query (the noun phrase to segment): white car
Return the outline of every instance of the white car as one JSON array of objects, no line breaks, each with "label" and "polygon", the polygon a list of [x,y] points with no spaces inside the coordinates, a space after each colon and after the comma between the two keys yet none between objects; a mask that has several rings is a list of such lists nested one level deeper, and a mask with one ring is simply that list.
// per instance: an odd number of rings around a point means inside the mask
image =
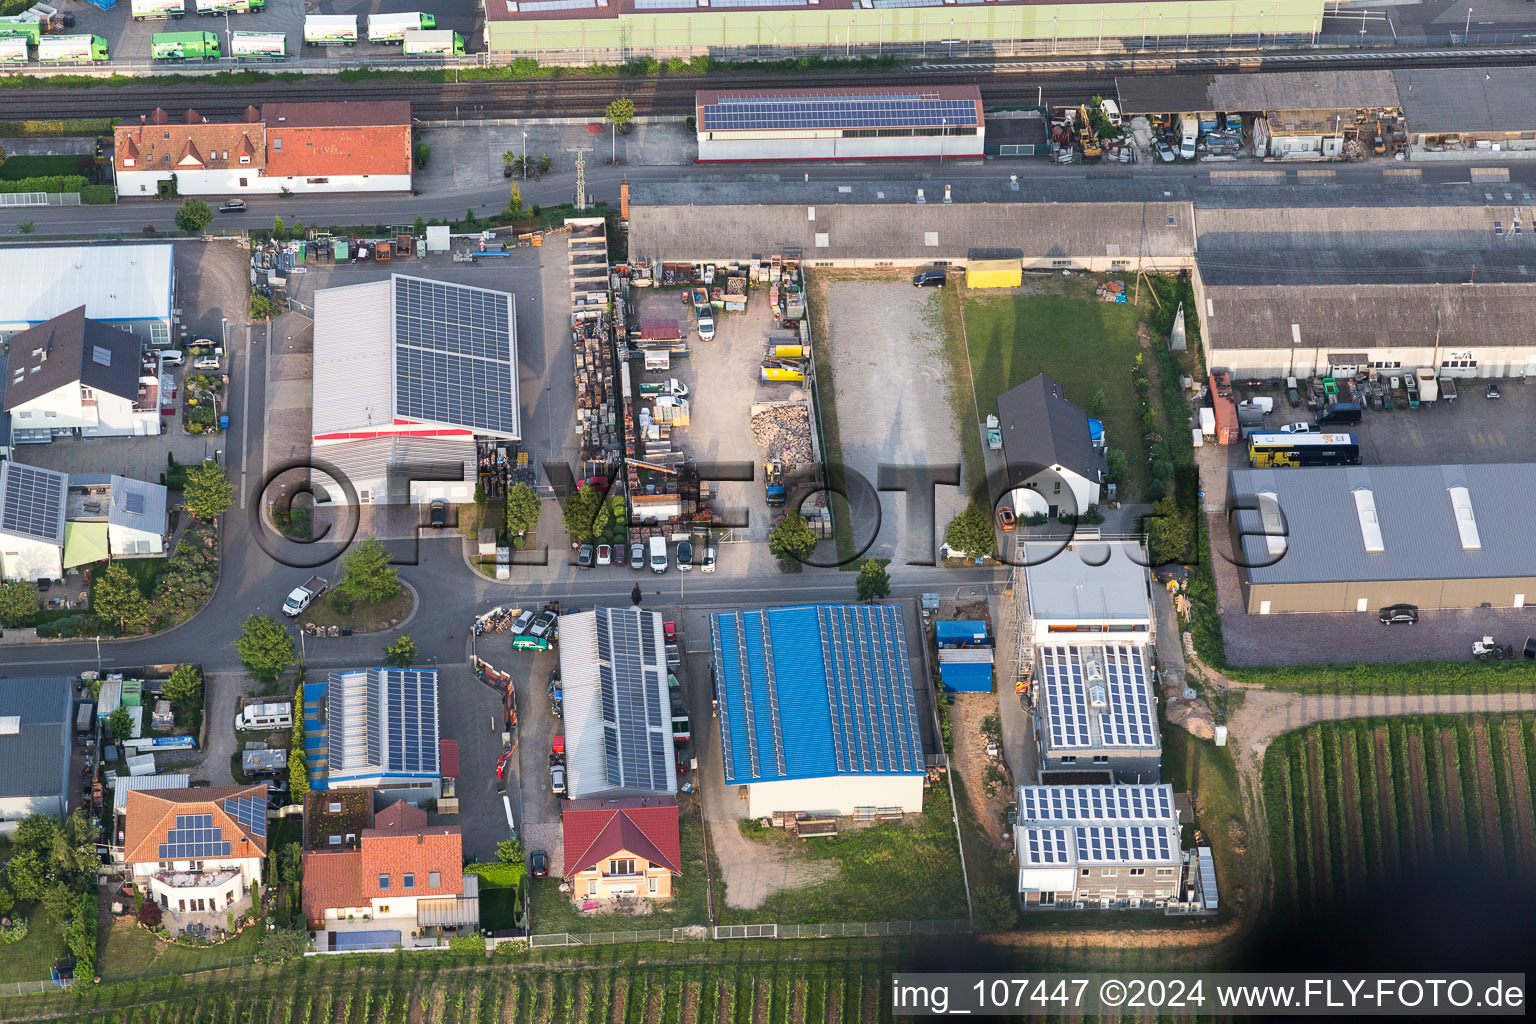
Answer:
[{"label": "white car", "polygon": [[200,371],[217,371],[220,367],[220,361],[218,357],[210,355],[195,357],[193,364],[193,369]]},{"label": "white car", "polygon": [[1301,422],[1297,422],[1284,425],[1279,428],[1279,432],[1291,434],[1310,433],[1314,432],[1314,428],[1312,424]]},{"label": "white car", "polygon": [[702,560],[700,567],[701,572],[706,573],[711,573],[715,572],[716,560],[716,549],[713,547],[707,547],[703,549]]},{"label": "white car", "polygon": [[1156,144],[1157,154],[1162,162],[1174,162],[1176,158],[1176,154],[1173,148],[1160,139]]}]

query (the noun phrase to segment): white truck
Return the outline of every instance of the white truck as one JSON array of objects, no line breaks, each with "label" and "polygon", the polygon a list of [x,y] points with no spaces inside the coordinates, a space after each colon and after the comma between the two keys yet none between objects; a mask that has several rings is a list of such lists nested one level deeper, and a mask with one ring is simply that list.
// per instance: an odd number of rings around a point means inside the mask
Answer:
[{"label": "white truck", "polygon": [[0,64],[24,64],[29,61],[28,42],[26,36],[10,36],[8,37],[0,37]]},{"label": "white truck", "polygon": [[392,44],[403,44],[406,32],[410,30],[424,31],[436,29],[435,15],[419,12],[387,14],[372,14],[368,16],[367,27],[368,40],[375,43]]},{"label": "white truck", "polygon": [[304,23],[304,45],[354,45],[358,38],[357,16],[353,15],[306,15]]},{"label": "white truck", "polygon": [[403,55],[407,57],[442,57],[465,54],[464,38],[458,33],[446,30],[436,31],[408,30],[402,36]]},{"label": "white truck", "polygon": [[1198,115],[1192,114],[1186,114],[1181,116],[1179,120],[1180,144],[1178,154],[1182,159],[1192,160],[1196,157],[1199,132],[1199,124]]},{"label": "white truck", "polygon": [[105,61],[109,59],[108,45],[103,37],[90,35],[69,35],[65,36],[44,36],[38,44],[38,61],[43,62],[66,62]]},{"label": "white truck", "polygon": [[210,15],[259,12],[265,10],[266,0],[195,0],[196,11],[200,15]]},{"label": "white truck", "polygon": [[181,19],[185,13],[185,0],[131,0],[130,10],[134,20],[141,22],[147,19]]},{"label": "white truck", "polygon": [[293,728],[293,702],[278,702],[276,703],[259,703],[246,706],[234,718],[234,728],[238,731],[258,730],[263,731],[272,731]]},{"label": "white truck", "polygon": [[237,31],[231,33],[231,56],[238,58],[257,59],[272,59],[286,57],[286,36],[282,33],[244,32]]},{"label": "white truck", "polygon": [[290,592],[285,601],[282,610],[284,615],[290,617],[296,617],[317,598],[326,592],[330,584],[324,577],[313,576],[304,584]]}]

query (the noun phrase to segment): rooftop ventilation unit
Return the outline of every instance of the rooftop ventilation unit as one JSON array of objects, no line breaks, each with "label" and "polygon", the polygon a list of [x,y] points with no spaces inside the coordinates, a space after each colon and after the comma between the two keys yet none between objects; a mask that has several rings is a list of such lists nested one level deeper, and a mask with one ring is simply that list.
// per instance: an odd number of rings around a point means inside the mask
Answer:
[{"label": "rooftop ventilation unit", "polygon": [[1451,502],[1462,549],[1469,551],[1480,550],[1481,546],[1479,534],[1469,492],[1465,486],[1452,486],[1447,489]]},{"label": "rooftop ventilation unit", "polygon": [[1268,553],[1275,556],[1283,556],[1287,551],[1288,541],[1276,491],[1259,491],[1256,496],[1264,532],[1265,543]]},{"label": "rooftop ventilation unit", "polygon": [[1374,500],[1374,493],[1370,488],[1360,487],[1351,492],[1355,504],[1364,550],[1369,553],[1380,553],[1384,551],[1384,542]]}]

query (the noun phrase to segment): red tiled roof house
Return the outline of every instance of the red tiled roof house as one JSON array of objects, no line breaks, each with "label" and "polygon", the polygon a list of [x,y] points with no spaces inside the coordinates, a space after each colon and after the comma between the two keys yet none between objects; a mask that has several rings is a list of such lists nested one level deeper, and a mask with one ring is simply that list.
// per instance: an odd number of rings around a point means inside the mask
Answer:
[{"label": "red tiled roof house", "polygon": [[222,927],[229,911],[239,913],[250,906],[251,887],[262,881],[267,845],[267,794],[265,785],[129,791],[123,815],[124,828],[123,861],[147,897],[163,909],[162,923],[175,934],[192,923]]},{"label": "red tiled roof house", "polygon": [[186,196],[236,196],[280,193],[285,188],[294,193],[388,192],[410,190],[413,165],[409,101],[340,101],[328,103],[270,103],[248,108],[237,122],[213,123],[190,108],[179,120],[159,109],[134,124],[119,125],[115,130],[114,173],[119,198],[150,197],[170,193],[173,175],[177,192]]},{"label": "red tiled roof house", "polygon": [[479,925],[477,879],[462,872],[462,840],[458,826],[429,825],[426,811],[400,800],[376,814],[371,828],[362,829],[355,849],[329,850],[306,849],[303,858],[303,909],[310,931],[338,933],[368,931],[368,947],[317,936],[317,948],[374,948],[393,945],[411,945],[413,938],[430,945],[434,934],[475,932]]},{"label": "red tiled roof house", "polygon": [[562,816],[565,867],[564,874],[576,903],[620,896],[635,896],[656,899],[669,898],[672,894],[672,876],[680,874],[681,855],[677,805],[673,798],[640,798],[571,800],[566,803]]}]

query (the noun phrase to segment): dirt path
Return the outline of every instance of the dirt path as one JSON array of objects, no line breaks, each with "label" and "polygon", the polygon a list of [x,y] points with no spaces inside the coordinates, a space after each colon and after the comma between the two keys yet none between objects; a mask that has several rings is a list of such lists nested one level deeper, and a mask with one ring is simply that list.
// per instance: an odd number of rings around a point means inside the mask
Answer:
[{"label": "dirt path", "polygon": [[1315,732],[1308,735],[1304,754],[1308,792],[1308,806],[1311,817],[1310,827],[1312,864],[1314,871],[1314,896],[1321,906],[1332,902],[1334,894],[1332,876],[1336,866],[1332,863],[1328,834],[1329,827],[1327,802],[1322,779],[1322,755],[1320,737]]},{"label": "dirt path", "polygon": [[1454,728],[1438,729],[1435,738],[1441,771],[1448,826],[1454,858],[1466,858],[1469,848],[1468,823],[1464,801],[1461,772],[1473,770],[1471,765],[1455,768],[1457,756],[1456,738]]},{"label": "dirt path", "polygon": [[[1014,789],[1006,765],[999,759],[988,757],[985,748],[988,739],[982,730],[983,718],[999,715],[998,695],[987,693],[959,693],[950,712],[955,746],[954,766],[964,784],[972,816],[997,851],[1007,851],[1009,847],[1005,830],[1004,815]],[[991,766],[1004,773],[1004,779],[996,784],[993,794],[986,793],[986,773]]]},{"label": "dirt path", "polygon": [[1497,799],[1486,719],[1478,718],[1471,723],[1471,750],[1479,801],[1479,824],[1483,838],[1485,860],[1490,869],[1497,871],[1506,867],[1506,852],[1504,848],[1502,821]]},{"label": "dirt path", "polygon": [[1521,877],[1529,877],[1536,868],[1536,822],[1533,818],[1533,808],[1524,755],[1524,738],[1519,721],[1508,721],[1503,724],[1505,743],[1506,770],[1509,781],[1510,799],[1514,814],[1515,833],[1519,840],[1517,869]]},{"label": "dirt path", "polygon": [[781,890],[803,888],[836,877],[837,867],[833,862],[798,859],[773,844],[755,842],[742,837],[737,820],[708,821],[708,825],[726,892],[726,905],[734,909],[749,910],[762,906],[771,895]]},{"label": "dirt path", "polygon": [[1340,796],[1342,805],[1345,849],[1347,858],[1349,887],[1354,891],[1365,885],[1367,875],[1364,846],[1364,832],[1361,803],[1359,799],[1359,783],[1356,764],[1356,746],[1355,733],[1351,730],[1336,737],[1339,746]]},{"label": "dirt path", "polygon": [[1382,864],[1388,878],[1394,879],[1401,876],[1402,869],[1393,782],[1393,768],[1391,764],[1390,749],[1386,728],[1378,725],[1370,734],[1374,751],[1374,770]]},{"label": "dirt path", "polygon": [[1432,832],[1428,807],[1428,782],[1426,774],[1422,744],[1423,738],[1419,729],[1407,732],[1406,739],[1410,793],[1414,819],[1416,864],[1433,863],[1435,852],[1435,844]]}]

